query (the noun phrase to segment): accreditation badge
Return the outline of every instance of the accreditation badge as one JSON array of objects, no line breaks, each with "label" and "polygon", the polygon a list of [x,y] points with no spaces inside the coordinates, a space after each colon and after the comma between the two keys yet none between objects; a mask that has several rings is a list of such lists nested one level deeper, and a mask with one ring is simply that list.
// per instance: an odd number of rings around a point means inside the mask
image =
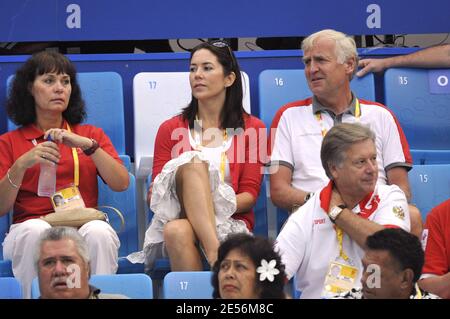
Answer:
[{"label": "accreditation badge", "polygon": [[329,298],[337,294],[343,293],[351,290],[354,286],[354,284],[358,274],[358,268],[345,264],[334,261],[330,263],[327,274],[325,278],[324,287],[322,293],[322,298]]},{"label": "accreditation badge", "polygon": [[72,209],[81,208],[85,208],[85,204],[83,200],[79,191],[78,186],[71,185],[63,188],[55,192],[51,197],[51,201],[55,212],[57,212]]}]

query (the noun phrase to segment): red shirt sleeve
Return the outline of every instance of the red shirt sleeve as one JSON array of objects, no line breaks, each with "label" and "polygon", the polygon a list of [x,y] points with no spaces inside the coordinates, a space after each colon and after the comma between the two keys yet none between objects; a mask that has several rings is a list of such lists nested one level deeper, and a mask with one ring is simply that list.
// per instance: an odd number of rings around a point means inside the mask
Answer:
[{"label": "red shirt sleeve", "polygon": [[162,170],[165,164],[173,158],[177,157],[185,151],[191,150],[189,142],[188,128],[187,121],[184,121],[181,116],[176,116],[162,123],[158,130],[155,141],[154,155],[152,173],[152,183],[155,178]]},{"label": "red shirt sleeve", "polygon": [[450,272],[450,199],[434,208],[427,216],[425,227],[425,231],[428,231],[425,250],[425,262],[422,273],[425,274],[432,274],[440,276]]},{"label": "red shirt sleeve", "polygon": [[256,200],[259,194],[260,187],[263,171],[263,163],[266,157],[265,150],[267,143],[267,136],[264,123],[255,117],[250,117],[246,122],[246,159],[244,164],[243,162],[242,172],[239,177],[237,194],[247,192],[251,194],[254,198]]}]

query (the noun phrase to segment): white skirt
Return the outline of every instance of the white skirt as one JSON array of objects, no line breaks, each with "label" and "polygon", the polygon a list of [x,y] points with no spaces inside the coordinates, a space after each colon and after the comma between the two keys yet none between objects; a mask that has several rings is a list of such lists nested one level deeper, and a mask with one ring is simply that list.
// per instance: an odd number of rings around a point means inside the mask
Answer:
[{"label": "white skirt", "polygon": [[[208,164],[209,176],[210,184],[216,216],[216,228],[219,241],[223,241],[229,233],[250,233],[243,221],[235,219],[231,217],[236,211],[236,195],[232,187],[221,181],[219,169],[214,165],[209,163],[203,153],[196,151],[188,151],[176,158],[171,160],[165,164],[161,172],[155,179],[153,185],[150,209],[155,213],[151,223],[145,234],[143,250],[147,256],[145,263],[151,265],[155,258],[165,257],[161,247],[163,240],[163,228],[166,223],[180,217],[181,207],[177,196],[175,178],[177,168],[181,165],[188,163],[195,157]],[[147,260],[149,255],[152,255],[151,261]],[[154,247],[159,253],[152,252]],[[139,259],[143,259],[143,253]]]}]

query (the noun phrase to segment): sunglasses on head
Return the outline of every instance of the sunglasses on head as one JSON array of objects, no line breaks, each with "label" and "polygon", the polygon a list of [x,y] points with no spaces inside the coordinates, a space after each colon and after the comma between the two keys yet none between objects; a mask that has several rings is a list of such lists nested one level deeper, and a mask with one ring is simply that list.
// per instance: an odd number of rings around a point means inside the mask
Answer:
[{"label": "sunglasses on head", "polygon": [[232,61],[233,69],[236,64],[235,58],[234,57],[232,53],[230,45],[226,42],[222,40],[216,40],[207,42],[209,44],[218,48],[222,48],[227,47]]},{"label": "sunglasses on head", "polygon": [[219,48],[228,47],[228,48],[230,47],[228,43],[224,41],[220,40],[216,40],[208,42],[209,44]]}]

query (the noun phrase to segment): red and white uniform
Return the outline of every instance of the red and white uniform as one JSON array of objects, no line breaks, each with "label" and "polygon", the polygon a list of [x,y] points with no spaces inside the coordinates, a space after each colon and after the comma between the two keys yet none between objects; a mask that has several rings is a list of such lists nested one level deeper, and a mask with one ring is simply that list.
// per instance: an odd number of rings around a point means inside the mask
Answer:
[{"label": "red and white uniform", "polygon": [[423,234],[424,238],[425,254],[425,262],[422,273],[421,279],[434,276],[441,276],[450,272],[450,199],[448,199],[431,210],[431,211],[427,216]]},{"label": "red and white uniform", "polygon": [[[356,98],[353,99],[348,111],[335,117],[325,110],[315,98],[309,98],[304,100],[292,102],[279,109],[274,118],[270,129],[275,131],[275,138],[270,140],[269,151],[272,163],[277,161],[281,164],[291,168],[293,172],[292,181],[292,187],[310,192],[316,191],[327,185],[328,179],[322,166],[320,156],[320,151],[323,138],[321,129],[328,131],[335,124],[340,122],[351,123],[359,122],[370,127],[376,136],[377,159],[379,172],[378,183],[387,184],[386,171],[393,167],[402,166],[409,170],[412,166],[412,160],[406,138],[395,116],[385,107],[378,103],[359,99],[360,111],[360,116],[356,118],[355,113]],[[315,113],[320,113],[321,121],[316,117]]]},{"label": "red and white uniform", "polygon": [[[276,242],[276,246],[286,267],[285,271],[289,279],[296,274],[296,288],[302,292],[301,298],[320,298],[329,264],[339,256],[339,244],[334,225],[329,218],[327,213],[329,209],[333,183],[329,182],[327,186],[317,193],[305,204],[292,214],[278,236]],[[356,215],[387,227],[399,227],[407,231],[411,230],[408,205],[404,194],[397,185],[377,185],[373,193],[369,194],[357,205],[352,210]],[[343,240],[343,250],[350,259],[354,267],[359,269],[355,283],[355,287],[359,287],[363,267],[361,261],[364,253],[357,243],[344,233]]]}]

